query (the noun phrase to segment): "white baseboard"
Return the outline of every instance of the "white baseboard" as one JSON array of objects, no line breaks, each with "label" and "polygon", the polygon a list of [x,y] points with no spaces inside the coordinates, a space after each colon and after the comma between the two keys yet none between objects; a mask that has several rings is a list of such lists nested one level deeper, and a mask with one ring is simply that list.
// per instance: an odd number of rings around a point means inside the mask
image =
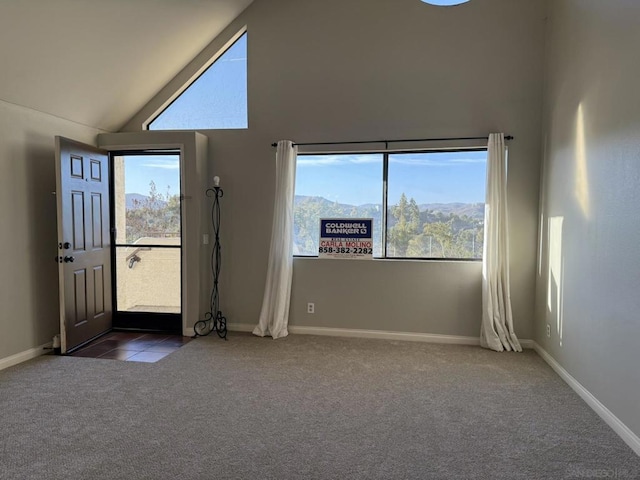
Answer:
[{"label": "white baseboard", "polygon": [[376,339],[395,340],[432,343],[467,345],[479,345],[479,338],[472,337],[432,334],[423,333],[401,332],[373,330],[333,328],[323,327],[289,326],[288,331],[293,334],[314,335]]},{"label": "white baseboard", "polygon": [[193,327],[189,328],[183,328],[183,336],[189,337],[193,337],[195,335],[195,331]]},{"label": "white baseboard", "polygon": [[[479,337],[473,337],[420,333],[384,331],[376,330],[351,329],[320,327],[299,326],[291,325],[288,328],[289,333],[293,334],[361,338],[395,340],[445,344],[468,345],[476,346],[480,344]],[[229,331],[244,332],[252,332],[255,327],[255,324],[247,324],[231,323],[227,325]],[[533,348],[534,341],[530,340],[523,340],[519,343],[525,348]]]},{"label": "white baseboard", "polygon": [[252,332],[256,325],[257,324],[250,324],[232,323],[228,323],[227,326],[228,331],[243,332]]},{"label": "white baseboard", "polygon": [[0,370],[2,370],[32,359],[44,354],[48,352],[47,348],[48,349],[52,348],[52,341],[42,345],[13,355],[2,359],[0,359]]},{"label": "white baseboard", "polygon": [[537,343],[533,342],[534,349],[557,374],[587,403],[627,444],[636,454],[640,456],[640,438],[633,432],[591,393],[573,377],[547,352]]},{"label": "white baseboard", "polygon": [[534,349],[535,342],[533,340],[525,339],[519,339],[519,342],[522,348],[525,349]]}]

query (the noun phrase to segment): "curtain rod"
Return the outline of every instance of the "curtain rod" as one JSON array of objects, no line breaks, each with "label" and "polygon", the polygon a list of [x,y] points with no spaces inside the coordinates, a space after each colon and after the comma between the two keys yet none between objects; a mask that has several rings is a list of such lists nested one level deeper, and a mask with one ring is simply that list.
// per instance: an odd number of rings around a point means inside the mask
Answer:
[{"label": "curtain rod", "polygon": [[[293,146],[308,146],[331,145],[365,144],[382,143],[386,144],[395,143],[437,141],[452,141],[475,140],[488,140],[489,136],[484,136],[480,137],[460,137],[438,138],[409,139],[401,140],[384,140],[362,141],[336,142],[303,143],[294,143]],[[504,140],[512,140],[515,138],[510,135],[505,135]],[[277,143],[272,143],[272,147],[277,147]]]}]

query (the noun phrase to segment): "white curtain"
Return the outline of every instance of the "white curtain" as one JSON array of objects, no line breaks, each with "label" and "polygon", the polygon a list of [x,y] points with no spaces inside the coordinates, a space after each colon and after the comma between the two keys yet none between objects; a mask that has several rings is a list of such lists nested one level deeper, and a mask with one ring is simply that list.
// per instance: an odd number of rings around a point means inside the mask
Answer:
[{"label": "white curtain", "polygon": [[253,334],[263,337],[269,335],[274,339],[288,336],[288,323],[293,267],[293,216],[297,147],[290,141],[283,140],[278,142],[276,156],[276,190],[268,269],[264,297],[258,325],[253,329]]},{"label": "white curtain", "polygon": [[484,231],[483,276],[482,290],[483,306],[481,337],[481,346],[497,351],[523,351],[514,332],[510,296],[509,273],[509,255],[507,213],[507,170],[504,134],[490,134],[488,145],[487,178]]}]

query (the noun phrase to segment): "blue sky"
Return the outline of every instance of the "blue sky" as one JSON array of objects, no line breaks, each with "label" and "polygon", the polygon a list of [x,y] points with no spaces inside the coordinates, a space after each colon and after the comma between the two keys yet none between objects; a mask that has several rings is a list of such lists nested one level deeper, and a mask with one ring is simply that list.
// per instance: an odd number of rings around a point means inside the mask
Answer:
[{"label": "blue sky", "polygon": [[179,155],[164,155],[160,156],[148,155],[127,155],[125,158],[125,193],[136,193],[144,195],[148,195],[150,188],[150,182],[154,180],[158,192],[164,195],[167,193],[167,186],[171,195],[180,193],[180,182]]},{"label": "blue sky", "polygon": [[[423,154],[390,154],[389,165],[389,204],[395,204],[403,192],[418,203],[484,203],[486,171],[486,152],[478,152],[442,152]],[[356,205],[382,203],[382,180],[383,154],[350,154],[346,155],[299,155],[295,188],[297,195],[319,196],[341,203]],[[172,194],[180,193],[179,155],[127,155],[125,163],[125,192],[148,195],[150,181],[154,181],[159,193],[166,194],[168,186]]]},{"label": "blue sky", "polygon": [[149,130],[215,129],[247,128],[248,124],[247,103],[247,34],[245,33],[224,53],[192,84],[149,125]]},{"label": "blue sky", "polygon": [[[485,198],[486,164],[486,152],[466,151],[468,152],[441,152],[413,154],[389,154],[389,184],[388,188],[389,204],[395,204],[403,192],[418,203],[483,203]],[[382,202],[382,186],[383,154],[345,154],[341,155],[299,155],[296,182],[296,195],[320,196],[341,203],[356,205]]]}]

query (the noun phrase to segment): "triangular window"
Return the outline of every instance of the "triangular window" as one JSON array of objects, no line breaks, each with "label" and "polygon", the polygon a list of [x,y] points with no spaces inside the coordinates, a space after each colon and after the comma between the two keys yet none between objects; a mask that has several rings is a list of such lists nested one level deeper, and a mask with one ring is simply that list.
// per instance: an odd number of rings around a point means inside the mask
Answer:
[{"label": "triangular window", "polygon": [[174,100],[148,124],[148,130],[184,130],[207,129],[248,129],[247,96],[247,36],[245,32]]}]

